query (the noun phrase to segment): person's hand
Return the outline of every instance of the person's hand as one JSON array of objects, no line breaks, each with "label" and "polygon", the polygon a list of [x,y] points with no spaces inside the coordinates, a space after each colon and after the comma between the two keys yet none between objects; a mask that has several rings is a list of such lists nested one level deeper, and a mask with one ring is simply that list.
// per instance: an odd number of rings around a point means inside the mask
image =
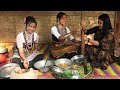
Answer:
[{"label": "person's hand", "polygon": [[66,38],[64,36],[60,36],[59,38],[60,40],[64,40]]},{"label": "person's hand", "polygon": [[83,19],[80,23],[81,27],[84,29],[86,27],[86,23]]},{"label": "person's hand", "polygon": [[88,39],[85,35],[84,37],[84,41],[88,41]]},{"label": "person's hand", "polygon": [[24,59],[23,64],[26,69],[29,67],[29,62],[26,60],[25,61]]}]

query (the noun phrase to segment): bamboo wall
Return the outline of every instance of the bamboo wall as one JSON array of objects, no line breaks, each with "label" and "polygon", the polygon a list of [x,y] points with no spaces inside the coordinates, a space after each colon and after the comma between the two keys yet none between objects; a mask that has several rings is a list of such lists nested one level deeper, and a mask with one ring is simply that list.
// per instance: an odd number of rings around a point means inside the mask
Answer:
[{"label": "bamboo wall", "polygon": [[[56,24],[56,16],[58,12],[61,12],[59,11],[0,11],[0,43],[4,43],[7,45],[7,43],[14,43],[15,41],[16,35],[20,32],[24,30],[24,25],[23,21],[26,16],[31,15],[35,17],[37,21],[38,26],[37,27],[36,31],[40,36],[40,43],[50,43],[51,41],[51,35],[50,30],[51,32],[51,27]],[[82,19],[86,20],[87,24],[87,28],[90,28],[97,25],[98,22],[97,19],[98,16],[103,13],[106,13],[110,15],[110,18],[112,23],[113,29],[114,27],[114,20],[115,12],[113,11],[82,11]],[[81,16],[81,11],[62,11],[65,12],[68,16],[67,21],[67,25],[70,30],[80,30],[80,27],[81,29],[79,22],[80,24]]]}]

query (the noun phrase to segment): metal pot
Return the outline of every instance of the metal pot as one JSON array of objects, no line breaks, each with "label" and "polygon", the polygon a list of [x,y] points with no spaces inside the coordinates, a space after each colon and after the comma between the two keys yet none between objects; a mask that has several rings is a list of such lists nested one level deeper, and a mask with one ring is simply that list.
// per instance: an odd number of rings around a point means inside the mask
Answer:
[{"label": "metal pot", "polygon": [[75,64],[80,64],[84,63],[85,58],[84,55],[76,55],[71,58],[71,59],[74,63]]}]

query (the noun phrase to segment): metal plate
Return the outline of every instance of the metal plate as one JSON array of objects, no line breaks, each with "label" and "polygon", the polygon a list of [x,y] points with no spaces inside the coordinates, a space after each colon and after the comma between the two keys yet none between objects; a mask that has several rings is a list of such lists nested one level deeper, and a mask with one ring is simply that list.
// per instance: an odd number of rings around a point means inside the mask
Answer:
[{"label": "metal plate", "polygon": [[13,63],[8,63],[10,64],[6,64],[0,67],[0,77],[3,78],[9,78],[10,76],[11,71],[16,67],[20,67],[19,64]]}]

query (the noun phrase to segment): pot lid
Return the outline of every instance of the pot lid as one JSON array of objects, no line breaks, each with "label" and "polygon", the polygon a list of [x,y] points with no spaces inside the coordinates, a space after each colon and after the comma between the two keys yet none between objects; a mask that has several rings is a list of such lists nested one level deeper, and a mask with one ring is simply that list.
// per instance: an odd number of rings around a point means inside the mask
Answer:
[{"label": "pot lid", "polygon": [[4,53],[9,51],[8,50],[6,47],[0,47],[0,53]]}]

